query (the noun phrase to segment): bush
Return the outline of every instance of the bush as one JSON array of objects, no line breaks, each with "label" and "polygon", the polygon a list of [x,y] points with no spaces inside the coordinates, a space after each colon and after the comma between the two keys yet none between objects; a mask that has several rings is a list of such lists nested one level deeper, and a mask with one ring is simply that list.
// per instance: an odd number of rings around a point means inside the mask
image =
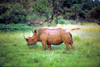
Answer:
[{"label": "bush", "polygon": [[63,19],[62,19],[57,22],[60,24],[69,24],[70,22]]},{"label": "bush", "polygon": [[61,20],[57,23],[61,24],[65,24],[65,21],[63,20]]},{"label": "bush", "polygon": [[[14,8],[9,8],[9,10],[8,10],[4,13],[1,15],[0,16],[0,23],[6,24],[13,23],[17,24],[18,23],[24,23],[26,20],[26,12],[22,5],[18,4],[16,4],[12,7]],[[1,5],[0,6],[3,7],[7,8],[7,6]],[[4,8],[0,9],[2,10]],[[1,12],[2,12],[3,11],[1,11]]]},{"label": "bush", "polygon": [[33,30],[35,28],[31,27],[30,27],[25,24],[10,24],[6,25],[4,24],[0,24],[0,30],[5,31],[5,32],[8,31],[22,31]]}]

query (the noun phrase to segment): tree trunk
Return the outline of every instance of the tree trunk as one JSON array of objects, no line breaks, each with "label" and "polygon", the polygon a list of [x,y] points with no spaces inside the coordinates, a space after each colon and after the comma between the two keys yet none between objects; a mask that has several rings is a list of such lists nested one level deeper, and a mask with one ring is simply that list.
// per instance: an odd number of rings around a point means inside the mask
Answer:
[{"label": "tree trunk", "polygon": [[51,18],[51,24],[54,16],[55,11],[55,7],[54,4],[55,0],[53,0],[53,12]]},{"label": "tree trunk", "polygon": [[[57,20],[59,19],[57,18],[59,13],[57,9],[56,9],[54,4],[55,0],[51,0],[53,1],[52,5],[53,3],[53,10],[51,18],[46,18],[48,19],[43,22],[44,23],[48,21],[50,21],[50,25],[51,24],[54,18],[55,18],[56,16]],[[56,11],[57,11],[57,13],[55,17],[54,16]],[[59,2],[57,2],[57,6],[56,7],[58,6]],[[57,23],[58,23],[58,22],[57,21]]]}]

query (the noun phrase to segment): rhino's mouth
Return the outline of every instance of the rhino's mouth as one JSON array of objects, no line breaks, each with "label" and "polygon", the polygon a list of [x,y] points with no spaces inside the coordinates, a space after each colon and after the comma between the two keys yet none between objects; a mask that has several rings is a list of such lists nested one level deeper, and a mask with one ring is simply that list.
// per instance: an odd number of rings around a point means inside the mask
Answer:
[{"label": "rhino's mouth", "polygon": [[34,45],[36,44],[28,44],[28,46]]},{"label": "rhino's mouth", "polygon": [[28,44],[28,46],[31,46],[31,44]]}]

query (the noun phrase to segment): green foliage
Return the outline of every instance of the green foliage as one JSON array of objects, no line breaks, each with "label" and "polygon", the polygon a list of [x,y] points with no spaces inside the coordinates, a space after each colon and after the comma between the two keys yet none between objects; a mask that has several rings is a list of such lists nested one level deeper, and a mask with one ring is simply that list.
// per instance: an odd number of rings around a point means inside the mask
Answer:
[{"label": "green foliage", "polygon": [[34,4],[33,9],[34,12],[45,12],[47,8],[48,2],[47,0],[41,0],[39,1],[38,1]]},{"label": "green foliage", "polygon": [[26,19],[26,12],[22,5],[18,4],[16,4],[12,10],[11,12],[12,18],[13,16],[15,20],[13,21],[16,23],[22,23],[20,22],[25,23]]},{"label": "green foliage", "polygon": [[79,14],[80,17],[84,19],[87,17],[85,11],[81,10]]},{"label": "green foliage", "polygon": [[65,20],[61,19],[61,20],[57,22],[60,24],[65,24]]},{"label": "green foliage", "polygon": [[88,17],[89,22],[90,21],[94,21],[94,19],[98,21],[100,21],[100,5],[97,7],[95,7],[87,13]]},{"label": "green foliage", "polygon": [[29,9],[32,5],[32,0],[19,0],[21,5],[23,5],[24,9],[29,10]]},{"label": "green foliage", "polygon": [[0,61],[0,66],[3,66],[6,60],[3,56]]},{"label": "green foliage", "polygon": [[52,24],[69,24],[69,22],[65,20],[64,20],[62,16],[58,16],[58,21],[55,17],[54,20],[53,19]]},{"label": "green foliage", "polygon": [[[84,21],[87,17],[86,12],[87,14],[89,10],[90,11],[93,7],[97,7],[100,3],[100,2],[96,0],[97,1],[87,0],[88,1],[84,0],[67,0],[61,3],[59,3],[59,5],[63,4],[64,5],[60,6],[58,10],[59,10],[60,14],[63,14],[61,15],[65,18],[63,19],[72,19],[77,20],[75,19],[80,20],[83,19]],[[67,9],[66,10],[66,8],[67,8]],[[71,10],[68,10],[69,9]]]},{"label": "green foliage", "polygon": [[75,11],[80,11],[82,8],[83,7],[82,4],[72,4],[74,5],[70,8],[73,9]]},{"label": "green foliage", "polygon": [[[65,0],[63,1],[59,0],[1,0],[0,3],[0,23],[8,24],[11,23],[15,23],[15,24],[19,23],[23,23],[27,22],[26,20],[34,20],[34,19],[38,20],[40,19],[45,20],[49,18],[51,18],[53,10],[53,1],[54,1],[54,18],[56,15],[58,11],[58,16],[62,15],[64,19],[78,20],[82,19],[80,20],[86,20],[88,11],[90,11],[89,13],[91,12],[90,10],[95,7],[98,7],[99,10],[98,4],[99,6],[100,4],[100,2],[96,0],[95,1],[91,0]],[[91,18],[94,20],[98,22],[97,17],[95,18]],[[58,23],[59,19],[56,19],[56,23]],[[95,13],[94,11],[93,13]],[[27,19],[26,18],[27,16]],[[44,18],[41,18],[42,17]]]},{"label": "green foliage", "polygon": [[25,24],[10,24],[4,25],[6,24],[0,24],[0,30],[5,31],[22,31],[33,30],[35,28],[31,27],[30,27]]},{"label": "green foliage", "polygon": [[[52,9],[48,7],[51,7],[49,6],[50,2],[49,4],[47,0],[40,0],[36,1],[33,5],[33,11],[32,9],[33,15],[36,15],[34,16],[33,16],[35,20],[40,20],[40,19],[44,20],[48,19],[51,15],[52,13]],[[31,10],[30,9],[30,11],[31,11]]]},{"label": "green foliage", "polygon": [[73,12],[74,11],[68,8],[64,8],[64,13],[63,17],[64,19],[68,19],[69,20],[71,16],[75,15],[75,13]]},{"label": "green foliage", "polygon": [[11,23],[16,23],[14,24],[21,23],[25,23],[26,19],[26,12],[22,5],[18,4],[16,4],[12,7],[14,8],[8,8],[11,10],[8,10],[5,14],[4,12],[1,16],[0,14],[0,20],[1,22],[0,23],[8,24]]}]

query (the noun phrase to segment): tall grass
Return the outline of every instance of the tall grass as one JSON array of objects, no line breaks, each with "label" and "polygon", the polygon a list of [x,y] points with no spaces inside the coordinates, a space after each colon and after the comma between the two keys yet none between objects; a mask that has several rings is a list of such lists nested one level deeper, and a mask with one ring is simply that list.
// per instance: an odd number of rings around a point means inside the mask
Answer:
[{"label": "tall grass", "polygon": [[[52,46],[52,51],[49,51],[47,45],[46,48],[48,50],[43,51],[42,49],[42,45],[39,41],[36,45],[28,46],[27,43],[23,37],[23,35],[28,36],[32,35],[32,33],[31,31],[27,32],[5,32],[7,33],[3,32],[0,32],[0,66],[17,66],[15,67],[24,66],[41,67],[85,67],[83,66],[88,67],[98,67],[100,66],[99,62],[100,64],[100,37],[99,33],[100,35],[100,30],[96,31],[94,29],[93,31],[89,30],[83,30],[82,29],[75,31],[71,32],[73,36],[73,39],[75,47],[75,51],[71,48],[68,52],[67,49],[64,43],[60,44],[62,45],[53,46],[52,44],[51,48]],[[87,29],[90,28],[87,26],[80,26],[80,27],[85,28],[87,27]],[[93,27],[96,29],[98,28],[95,26]],[[98,27],[99,29],[100,29],[100,27]],[[63,26],[62,27],[63,29]]]}]

